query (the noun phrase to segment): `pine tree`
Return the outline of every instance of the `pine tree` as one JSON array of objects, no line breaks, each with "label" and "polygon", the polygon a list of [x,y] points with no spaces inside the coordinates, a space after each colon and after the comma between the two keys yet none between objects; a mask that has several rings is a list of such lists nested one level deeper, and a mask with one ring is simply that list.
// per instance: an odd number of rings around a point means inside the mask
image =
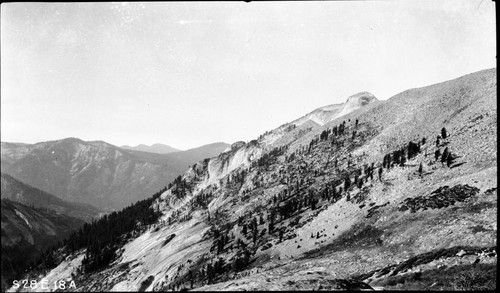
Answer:
[{"label": "pine tree", "polygon": [[358,182],[358,187],[360,190],[363,186],[363,182],[364,184],[363,179],[364,178],[360,178]]},{"label": "pine tree", "polygon": [[446,159],[447,166],[450,167],[451,167],[452,164],[454,160],[454,156],[450,153],[449,153]]},{"label": "pine tree", "polygon": [[258,225],[257,224],[257,219],[254,217],[252,220],[252,229],[255,230],[256,229]]},{"label": "pine tree", "polygon": [[436,163],[439,158],[441,154],[439,149],[438,148],[435,152],[435,159]]},{"label": "pine tree", "polygon": [[441,136],[444,140],[445,139],[447,138],[447,132],[445,128],[443,127],[441,131]]},{"label": "pine tree", "polygon": [[423,167],[422,163],[420,163],[418,171],[421,176],[423,172]]},{"label": "pine tree", "polygon": [[449,155],[448,147],[446,147],[441,157],[441,161],[442,163],[446,162],[447,159]]},{"label": "pine tree", "polygon": [[344,180],[344,190],[348,191],[347,190],[350,186],[351,182],[349,176],[346,176]]}]

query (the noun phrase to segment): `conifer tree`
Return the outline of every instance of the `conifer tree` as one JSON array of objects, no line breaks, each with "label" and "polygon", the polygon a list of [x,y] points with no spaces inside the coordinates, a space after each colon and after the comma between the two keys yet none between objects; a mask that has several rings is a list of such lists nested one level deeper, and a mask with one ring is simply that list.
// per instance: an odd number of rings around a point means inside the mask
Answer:
[{"label": "conifer tree", "polygon": [[445,139],[447,138],[447,132],[445,128],[443,127],[441,131],[441,136],[444,140]]},{"label": "conifer tree", "polygon": [[452,164],[454,160],[454,156],[450,153],[449,153],[446,159],[447,166],[450,167],[451,167]]},{"label": "conifer tree", "polygon": [[257,219],[254,217],[252,220],[252,228],[254,231],[257,227]]},{"label": "conifer tree", "polygon": [[446,162],[447,159],[449,154],[448,147],[446,147],[441,157],[441,161],[442,163]]},{"label": "conifer tree", "polygon": [[436,163],[439,158],[441,154],[439,149],[438,148],[435,152],[435,159]]},{"label": "conifer tree", "polygon": [[360,190],[363,186],[363,182],[364,184],[363,179],[364,178],[360,178],[358,182],[358,187]]},{"label": "conifer tree", "polygon": [[344,190],[348,191],[347,190],[350,186],[351,182],[349,176],[346,176],[344,180]]},{"label": "conifer tree", "polygon": [[273,232],[274,228],[274,222],[271,218],[271,220],[268,225],[269,234],[271,234]]}]

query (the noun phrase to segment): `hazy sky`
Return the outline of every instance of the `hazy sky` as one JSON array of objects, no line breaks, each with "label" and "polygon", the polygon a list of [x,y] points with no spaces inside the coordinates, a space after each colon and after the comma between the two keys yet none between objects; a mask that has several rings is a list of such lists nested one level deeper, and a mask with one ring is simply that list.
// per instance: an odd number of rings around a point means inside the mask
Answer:
[{"label": "hazy sky", "polygon": [[494,3],[488,0],[431,1],[278,2],[214,2],[77,3],[5,3],[1,5],[1,141],[32,143],[75,136],[85,140],[103,140],[116,145],[165,143],[181,150],[217,141],[231,142],[254,139],[263,132],[295,119],[318,107],[345,101],[348,96],[367,90],[380,99],[386,99],[406,89],[428,85],[496,66],[496,44]]}]

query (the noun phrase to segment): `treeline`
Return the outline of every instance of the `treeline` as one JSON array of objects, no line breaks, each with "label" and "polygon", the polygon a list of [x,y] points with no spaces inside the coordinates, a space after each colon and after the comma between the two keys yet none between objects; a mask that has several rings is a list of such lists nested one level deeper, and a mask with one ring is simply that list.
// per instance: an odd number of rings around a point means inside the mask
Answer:
[{"label": "treeline", "polygon": [[396,166],[404,166],[407,160],[409,160],[416,156],[421,150],[421,147],[426,141],[424,137],[422,140],[416,143],[410,141],[407,146],[403,147],[385,155],[383,158],[382,167],[387,169]]},{"label": "treeline", "polygon": [[174,195],[179,199],[181,199],[185,197],[188,191],[191,192],[191,185],[187,183],[185,179],[184,180],[180,174],[173,182],[169,183],[168,188],[167,186],[165,190],[170,189],[173,195]]},{"label": "treeline", "polygon": [[283,154],[287,150],[287,146],[281,146],[279,147],[274,148],[269,152],[264,154],[252,164],[253,167],[264,168],[266,168],[271,165],[275,163],[276,163],[277,158]]},{"label": "treeline", "polygon": [[117,212],[113,212],[91,223],[87,223],[77,231],[73,233],[61,243],[47,251],[35,264],[36,267],[43,268],[49,268],[56,265],[54,252],[63,246],[68,254],[81,249],[86,248],[86,252],[82,264],[82,268],[85,273],[98,270],[105,267],[116,258],[116,252],[119,244],[135,230],[141,226],[155,223],[161,215],[161,212],[155,210],[151,207],[153,202],[168,188],[164,188],[149,198],[138,202]]}]

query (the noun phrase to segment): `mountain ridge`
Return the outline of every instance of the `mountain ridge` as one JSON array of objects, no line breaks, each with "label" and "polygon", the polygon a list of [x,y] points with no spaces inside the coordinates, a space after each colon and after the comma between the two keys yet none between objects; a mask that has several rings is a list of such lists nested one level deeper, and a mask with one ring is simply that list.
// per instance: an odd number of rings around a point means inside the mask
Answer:
[{"label": "mountain ridge", "polygon": [[182,150],[172,147],[171,146],[159,143],[156,143],[149,146],[144,144],[140,144],[134,147],[126,145],[120,146],[120,148],[125,149],[134,150],[164,154],[175,152],[182,151]]},{"label": "mountain ridge", "polygon": [[189,150],[167,154],[159,154],[122,149],[116,146],[103,141],[91,141],[87,142],[77,138],[66,138],[59,140],[22,145],[1,142],[1,149],[2,171],[16,179],[65,200],[99,206],[107,210],[112,210],[123,207],[138,200],[146,198],[165,186],[177,176],[183,173],[192,164],[207,157],[215,156],[228,146],[223,143],[216,143]]}]

